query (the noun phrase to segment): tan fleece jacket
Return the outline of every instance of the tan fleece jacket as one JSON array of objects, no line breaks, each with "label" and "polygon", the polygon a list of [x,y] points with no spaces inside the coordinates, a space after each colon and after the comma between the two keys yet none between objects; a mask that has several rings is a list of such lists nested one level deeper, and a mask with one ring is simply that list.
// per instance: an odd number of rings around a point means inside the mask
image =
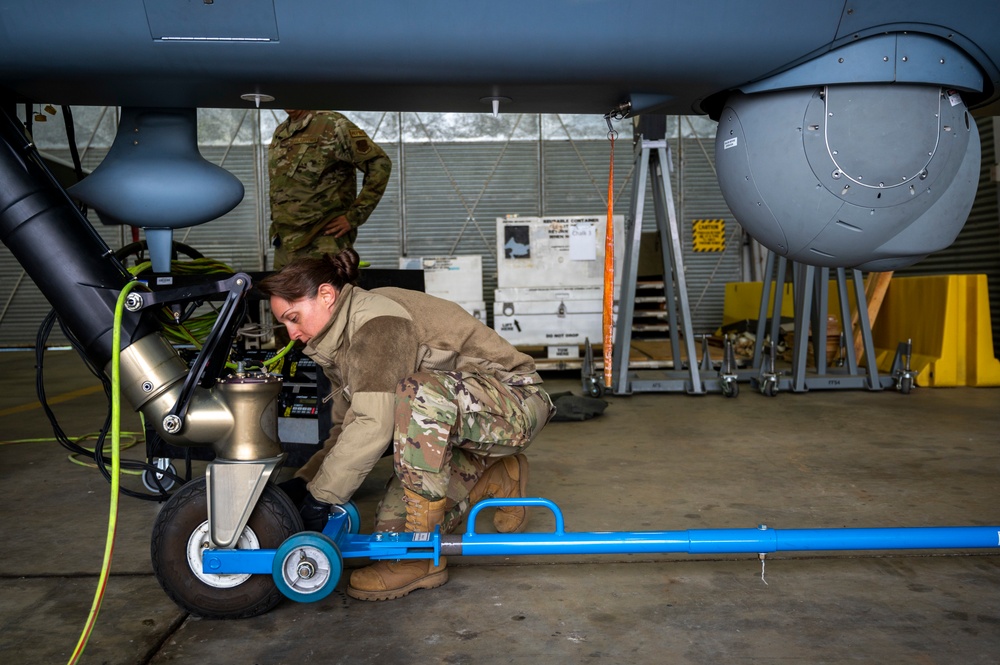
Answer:
[{"label": "tan fleece jacket", "polygon": [[333,419],[336,424],[324,446],[296,475],[311,481],[307,487],[317,500],[337,504],[348,501],[391,442],[394,418],[394,393],[400,380],[419,371],[442,370],[493,376],[513,386],[541,383],[532,360],[456,304],[417,291],[395,288],[383,288],[370,291],[348,285],[341,290],[329,323],[307,345],[304,352],[316,361],[332,383]]}]

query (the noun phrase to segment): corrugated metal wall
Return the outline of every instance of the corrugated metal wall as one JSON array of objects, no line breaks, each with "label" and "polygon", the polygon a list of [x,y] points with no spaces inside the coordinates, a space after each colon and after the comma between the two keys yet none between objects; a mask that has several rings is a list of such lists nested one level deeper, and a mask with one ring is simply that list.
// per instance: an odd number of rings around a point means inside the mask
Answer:
[{"label": "corrugated metal wall", "polygon": [[[496,284],[495,219],[505,215],[600,215],[605,214],[610,144],[604,119],[551,115],[487,115],[382,113],[355,113],[350,116],[384,148],[394,162],[394,175],[382,200],[358,237],[357,250],[376,267],[396,268],[400,256],[481,254],[484,268],[484,300],[490,302]],[[720,324],[725,282],[742,280],[740,253],[742,234],[720,194],[714,172],[713,123],[703,118],[670,117],[667,132],[673,158],[672,184],[680,226],[694,331],[709,332]],[[247,197],[231,213],[209,224],[178,230],[174,238],[238,270],[257,271],[269,266],[266,146],[283,113],[202,109],[198,114],[202,155],[236,174],[244,183]],[[0,247],[0,305],[11,299],[0,322],[0,346],[33,345],[36,328],[48,309],[29,280],[18,280],[21,270],[5,248]],[[615,127],[622,133],[615,145],[615,213],[628,214],[634,166],[631,126],[627,121]],[[114,135],[113,114],[94,114],[102,131],[78,120],[77,143],[86,143],[85,165],[92,168],[99,164]],[[727,251],[719,253],[692,252],[691,222],[697,219],[727,220]],[[132,239],[122,228],[96,225],[111,247],[118,248]],[[656,230],[651,189],[647,188],[642,229]],[[61,150],[58,137],[48,139],[49,151],[68,160],[64,134]]]},{"label": "corrugated metal wall", "polygon": [[[678,215],[682,224],[682,244],[685,264],[693,331],[697,334],[713,332],[721,325],[726,283],[751,279],[742,274],[741,250],[744,234],[724,200],[717,180],[714,161],[714,137],[710,139],[698,138],[680,138],[675,144],[675,153],[680,157],[675,195],[678,199]],[[695,252],[692,247],[692,224],[696,219],[720,219],[725,221],[725,250],[720,252]]]},{"label": "corrugated metal wall", "polygon": [[[605,214],[610,143],[605,136],[605,120],[531,115],[506,117],[369,113],[351,116],[376,139],[394,161],[394,176],[381,202],[359,236],[357,250],[374,267],[397,268],[399,257],[478,254],[483,256],[485,301],[490,302],[496,283],[496,218],[508,215],[600,215]],[[211,223],[175,231],[175,239],[238,270],[257,271],[270,265],[271,255],[267,245],[266,144],[282,114],[216,110],[199,111],[201,151],[205,158],[228,169],[245,183],[246,197],[233,211]],[[738,243],[731,243],[724,254],[697,254],[691,251],[690,231],[693,218],[724,218],[732,221],[715,181],[710,137],[694,138],[694,127],[671,119],[674,170],[672,180],[682,232],[695,331],[708,332],[720,322],[725,282],[740,279]],[[9,302],[0,323],[0,346],[32,346],[38,325],[48,309],[30,280],[18,280],[21,270],[4,248],[0,248],[0,298]],[[627,214],[634,167],[630,125],[624,123],[615,146],[616,213]],[[90,114],[101,128],[84,125],[77,129],[78,142],[86,142],[84,168],[94,169],[104,157],[114,134],[113,113]],[[131,230],[101,225],[91,213],[92,222],[113,249],[132,242]],[[643,230],[656,230],[651,190],[646,191]],[[47,152],[69,161],[64,138],[49,138]],[[491,131],[488,140],[469,140]],[[51,343],[64,342],[57,332]]]}]

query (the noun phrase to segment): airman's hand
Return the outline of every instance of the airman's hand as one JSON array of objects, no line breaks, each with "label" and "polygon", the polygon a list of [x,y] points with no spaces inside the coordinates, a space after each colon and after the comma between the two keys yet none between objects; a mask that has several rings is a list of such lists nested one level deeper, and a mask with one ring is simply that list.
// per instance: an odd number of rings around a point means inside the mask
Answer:
[{"label": "airman's hand", "polygon": [[345,215],[341,215],[326,224],[323,234],[326,235],[332,235],[338,238],[343,236],[351,230],[350,224]]}]

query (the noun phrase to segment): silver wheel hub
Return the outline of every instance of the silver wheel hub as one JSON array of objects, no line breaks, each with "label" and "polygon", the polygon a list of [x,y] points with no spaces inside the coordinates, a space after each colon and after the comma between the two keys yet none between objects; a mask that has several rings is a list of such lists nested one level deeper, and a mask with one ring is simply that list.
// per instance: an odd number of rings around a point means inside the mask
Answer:
[{"label": "silver wheel hub", "polygon": [[[188,541],[187,548],[187,562],[192,573],[202,582],[209,586],[217,588],[232,588],[238,586],[250,578],[251,574],[235,573],[215,574],[203,572],[203,552],[212,547],[209,531],[208,521],[207,520],[198,527],[194,529]],[[260,542],[251,528],[245,527],[236,544],[236,549],[260,549]]]},{"label": "silver wheel hub", "polygon": [[282,573],[285,583],[292,589],[301,593],[312,593],[322,588],[332,575],[330,560],[321,549],[309,545],[305,545],[292,550],[285,558],[282,568]]}]

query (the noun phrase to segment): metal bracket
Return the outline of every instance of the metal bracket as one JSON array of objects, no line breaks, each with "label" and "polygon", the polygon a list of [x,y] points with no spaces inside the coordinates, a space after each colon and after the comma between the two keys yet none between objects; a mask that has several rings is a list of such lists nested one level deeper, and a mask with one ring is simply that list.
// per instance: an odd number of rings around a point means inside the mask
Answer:
[{"label": "metal bracket", "polygon": [[273,474],[279,469],[284,455],[272,458],[246,462],[217,459],[209,463],[206,472],[206,479],[209,532],[213,545],[219,548],[233,548],[241,535],[258,500]]},{"label": "metal bracket", "polygon": [[[201,350],[193,363],[181,389],[177,402],[164,418],[163,426],[170,433],[175,434],[181,430],[195,387],[199,384],[209,389],[215,382],[228,356],[223,350],[228,348],[234,338],[238,320],[236,316],[237,306],[249,290],[252,283],[250,277],[244,273],[238,273],[229,278],[215,283],[217,289],[212,293],[227,293],[218,317]],[[176,300],[176,290],[161,291],[159,302],[166,302],[171,294],[175,294],[171,299]],[[200,292],[198,288],[184,290],[185,293]]]}]

